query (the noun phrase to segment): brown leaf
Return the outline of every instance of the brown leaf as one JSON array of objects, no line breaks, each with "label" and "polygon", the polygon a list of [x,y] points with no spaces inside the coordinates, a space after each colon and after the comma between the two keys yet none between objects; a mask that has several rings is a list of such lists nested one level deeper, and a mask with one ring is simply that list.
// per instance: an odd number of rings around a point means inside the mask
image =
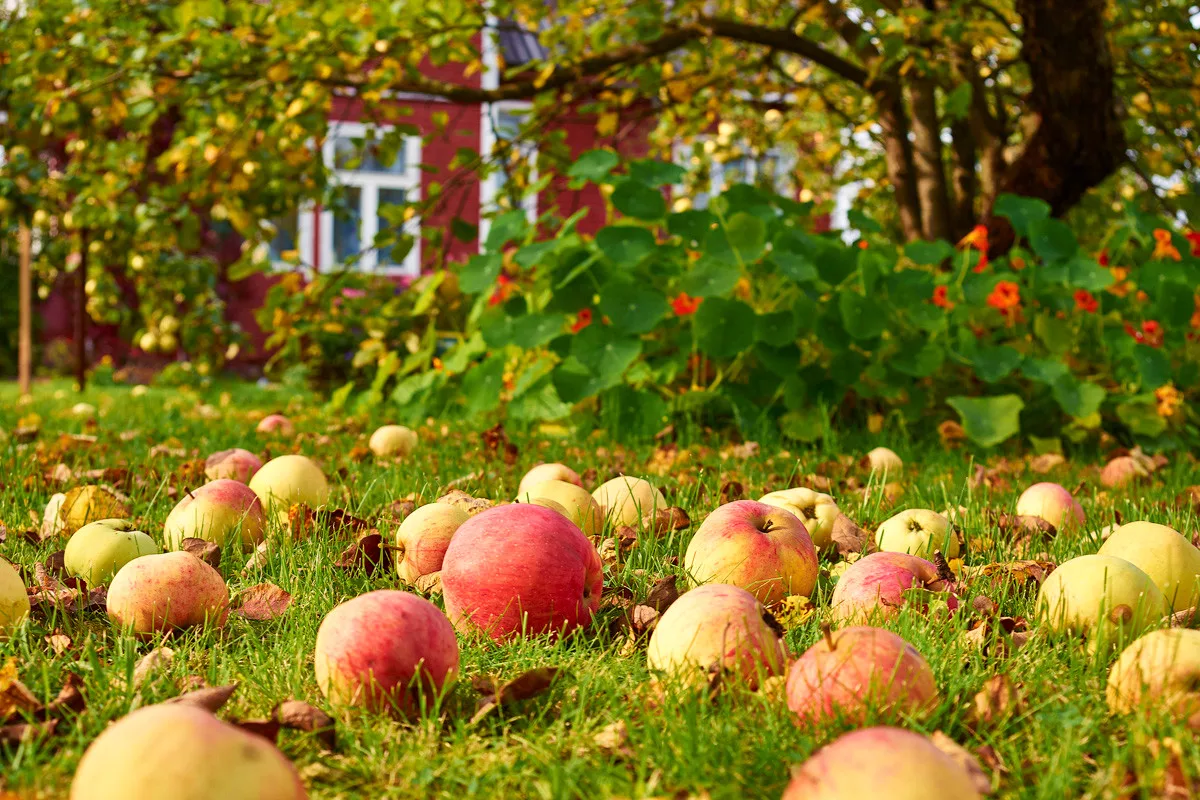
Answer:
[{"label": "brown leaf", "polygon": [[642,527],[648,532],[656,536],[675,531],[683,530],[691,526],[691,520],[686,511],[681,508],[672,506],[666,508],[658,509],[643,516]]},{"label": "brown leaf", "polygon": [[132,680],[134,687],[140,686],[152,673],[169,666],[174,658],[174,650],[168,647],[161,646],[152,650],[140,659],[135,666],[133,673]]},{"label": "brown leaf", "polygon": [[722,459],[731,457],[745,460],[756,456],[760,450],[759,442],[751,441],[738,444],[734,444],[727,446],[721,450]]},{"label": "brown leaf", "polygon": [[370,460],[374,457],[373,451],[368,446],[358,445],[351,449],[347,457],[351,462],[360,463]]},{"label": "brown leaf", "polygon": [[1030,460],[1030,470],[1039,474],[1045,474],[1064,464],[1065,460],[1064,456],[1058,453],[1045,453]]},{"label": "brown leaf", "polygon": [[1189,505],[1194,509],[1196,513],[1200,514],[1200,485],[1193,485],[1186,488],[1177,496],[1175,501],[1177,506],[1185,506]]},{"label": "brown leaf", "polygon": [[15,658],[10,658],[0,669],[0,722],[5,722],[18,717],[29,715],[42,708],[42,704],[32,692],[22,683],[17,679],[17,662]]},{"label": "brown leaf", "polygon": [[937,430],[943,446],[949,448],[958,447],[966,438],[966,433],[961,424],[953,420],[946,420],[939,424]]},{"label": "brown leaf", "polygon": [[502,453],[504,463],[511,466],[516,463],[519,453],[518,448],[510,442],[504,428],[503,423],[497,423],[497,425],[483,433],[483,440],[486,452],[493,458],[497,452]]},{"label": "brown leaf", "polygon": [[1019,685],[1014,685],[1006,675],[997,675],[988,679],[981,690],[974,696],[973,703],[967,714],[968,723],[976,727],[984,727],[991,726],[1017,715],[1021,712],[1022,701]]},{"label": "brown leaf", "polygon": [[368,520],[356,517],[341,509],[331,509],[317,516],[325,529],[335,534],[355,534],[372,529],[372,523]]},{"label": "brown leaf", "polygon": [[296,700],[285,700],[276,707],[273,716],[283,728],[315,734],[325,749],[331,751],[335,749],[335,724],[333,718],[320,709],[305,702]]},{"label": "brown leaf", "polygon": [[442,594],[441,570],[421,576],[414,582],[413,586],[418,592],[427,597],[432,597]]},{"label": "brown leaf", "polygon": [[721,505],[745,498],[745,488],[741,482],[734,480],[726,481],[721,487],[719,493]]},{"label": "brown leaf", "polygon": [[941,731],[935,731],[930,738],[931,743],[961,766],[968,773],[977,792],[986,796],[992,792],[992,784],[991,779],[974,754],[962,747]]},{"label": "brown leaf", "polygon": [[649,605],[635,605],[629,613],[629,623],[632,630],[638,635],[644,635],[652,632],[657,623],[661,613]]},{"label": "brown leaf", "polygon": [[307,537],[316,527],[316,515],[314,510],[304,503],[297,503],[290,506],[287,513],[287,527],[292,539],[297,540]]},{"label": "brown leaf", "polygon": [[457,507],[469,516],[473,516],[495,506],[495,502],[489,499],[473,497],[465,492],[455,489],[438,498],[436,502]]},{"label": "brown leaf", "polygon": [[271,540],[267,539],[260,543],[248,560],[242,571],[243,575],[255,570],[265,567],[269,560],[269,552],[271,548]]},{"label": "brown leaf", "polygon": [[335,565],[340,568],[348,570],[360,568],[364,569],[368,575],[374,574],[377,569],[387,570],[391,567],[392,561],[391,551],[388,546],[384,544],[383,538],[378,532],[367,534],[348,546],[342,553]]},{"label": "brown leaf", "polygon": [[844,514],[839,513],[832,526],[831,537],[839,554],[843,556],[862,553],[864,548],[873,549],[873,538],[869,533],[858,526],[854,521]]},{"label": "brown leaf", "polygon": [[560,672],[559,668],[545,667],[527,671],[511,681],[501,684],[492,676],[480,676],[473,681],[474,687],[483,695],[478,702],[477,710],[471,720],[471,724],[475,724],[493,711],[542,694],[553,684]]},{"label": "brown leaf", "polygon": [[60,655],[71,647],[73,643],[71,638],[59,632],[45,636],[44,639],[48,646],[54,651],[55,655]]},{"label": "brown leaf", "polygon": [[401,499],[392,502],[388,509],[389,513],[396,522],[401,522],[411,514],[416,509],[416,503],[412,500]]},{"label": "brown leaf", "polygon": [[238,686],[237,682],[217,687],[208,687],[197,689],[164,701],[164,704],[184,704],[200,706],[216,713],[230,698]]},{"label": "brown leaf", "polygon": [[52,735],[57,727],[59,720],[51,719],[46,721],[31,723],[18,723],[0,726],[0,745],[15,745],[28,742],[40,738]]},{"label": "brown leaf", "polygon": [[267,582],[255,585],[246,589],[239,593],[234,612],[249,620],[260,621],[266,621],[277,618],[283,615],[292,602],[292,596],[287,592],[274,584]]},{"label": "brown leaf", "polygon": [[66,712],[75,715],[81,712],[86,706],[86,700],[82,693],[83,679],[77,674],[73,672],[67,672],[64,684],[55,698],[37,714],[39,719],[61,719]]},{"label": "brown leaf", "polygon": [[661,614],[665,612],[678,598],[681,594],[677,587],[677,576],[671,575],[659,579],[651,588],[646,598],[644,605],[648,606]]},{"label": "brown leaf", "polygon": [[277,743],[278,734],[281,727],[279,721],[273,717],[261,720],[229,720],[230,723],[244,731],[268,740],[273,744]]},{"label": "brown leaf", "polygon": [[969,583],[983,582],[990,588],[999,589],[1011,587],[1036,591],[1056,566],[1052,561],[1020,560],[1016,561],[963,567],[963,580]]},{"label": "brown leaf", "polygon": [[607,725],[593,736],[592,741],[596,748],[612,756],[623,758],[631,758],[635,755],[629,744],[629,735],[627,725],[623,720],[618,720]]},{"label": "brown leaf", "polygon": [[215,569],[219,569],[221,558],[221,551],[219,546],[213,542],[198,538],[189,537],[183,539],[181,545],[182,550],[190,553],[211,566]]}]

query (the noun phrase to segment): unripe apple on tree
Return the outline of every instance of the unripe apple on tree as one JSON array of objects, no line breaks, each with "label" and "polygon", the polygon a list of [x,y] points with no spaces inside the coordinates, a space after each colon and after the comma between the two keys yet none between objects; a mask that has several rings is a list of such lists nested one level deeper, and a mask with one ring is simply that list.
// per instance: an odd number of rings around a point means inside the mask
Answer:
[{"label": "unripe apple on tree", "polygon": [[804,525],[814,545],[821,551],[830,549],[833,545],[832,534],[834,525],[840,513],[838,506],[831,495],[820,493],[808,488],[799,487],[765,494],[759,501],[789,511],[797,516]]},{"label": "unripe apple on tree", "polygon": [[572,468],[560,463],[543,463],[534,466],[526,473],[520,481],[517,493],[520,497],[537,485],[547,481],[554,480],[561,481],[582,487],[582,479]]},{"label": "unripe apple on tree", "polygon": [[1125,649],[1110,670],[1106,692],[1107,703],[1114,713],[1130,713],[1136,711],[1164,713],[1177,722],[1187,722],[1200,712],[1200,631],[1182,628],[1157,629],[1140,637]]},{"label": "unripe apple on tree", "polygon": [[946,559],[957,558],[960,550],[958,539],[949,520],[944,516],[929,509],[908,509],[897,514],[880,524],[875,537],[876,545],[880,551],[904,553],[927,559],[932,557],[935,551],[941,551]]},{"label": "unripe apple on tree", "polygon": [[862,626],[830,631],[826,626],[824,636],[791,665],[786,686],[789,707],[803,724],[819,724],[840,719],[863,723],[869,713],[886,714],[896,711],[912,715],[936,704],[938,693],[932,670],[920,652],[900,636],[881,628]]},{"label": "unripe apple on tree", "polygon": [[378,457],[405,457],[411,454],[416,448],[418,444],[418,437],[416,433],[407,427],[399,425],[384,425],[376,430],[370,438],[368,445],[371,451]]},{"label": "unripe apple on tree", "polygon": [[249,486],[259,498],[267,515],[285,523],[289,509],[293,504],[304,503],[315,510],[325,505],[329,495],[329,487],[324,474],[316,463],[303,455],[283,455],[270,460],[251,479]]},{"label": "unripe apple on tree", "polygon": [[0,638],[12,630],[24,620],[30,613],[31,605],[24,585],[17,570],[7,561],[0,559]]},{"label": "unripe apple on tree", "polygon": [[[840,577],[831,597],[832,616],[835,623],[862,622],[893,618],[908,601],[905,594],[910,589],[943,592],[950,588],[945,580],[939,577],[937,567],[925,559],[903,553],[877,552],[866,556],[853,563]],[[949,593],[946,597],[948,607],[953,611],[957,606],[957,599]]]},{"label": "unripe apple on tree", "polygon": [[431,503],[416,509],[402,522],[397,531],[397,550],[393,555],[400,579],[412,584],[423,576],[441,571],[447,547],[460,526],[470,517],[458,507],[440,503]]},{"label": "unripe apple on tree", "polygon": [[1040,587],[1037,603],[1038,612],[1051,630],[1094,636],[1103,634],[1111,640],[1117,636],[1131,637],[1158,620],[1166,613],[1167,603],[1162,593],[1146,573],[1128,561],[1108,555],[1079,556],[1064,563],[1051,572]]},{"label": "unripe apple on tree", "polygon": [[760,602],[746,590],[726,584],[707,584],[684,593],[666,610],[656,624],[647,649],[648,666],[652,670],[663,673],[667,679],[683,686],[705,686],[717,672],[739,684],[752,689],[757,688],[765,679],[782,673],[786,666],[786,654],[781,637],[782,630]]},{"label": "unripe apple on tree", "polygon": [[1017,502],[1016,510],[1017,516],[1027,516],[1040,518],[1048,522],[1060,531],[1084,525],[1085,515],[1078,501],[1061,485],[1049,482],[1041,482],[1031,486],[1022,493]]},{"label": "unripe apple on tree", "polygon": [[205,468],[205,475],[208,480],[233,479],[247,484],[252,477],[262,466],[262,462],[258,456],[244,449],[238,448],[233,448],[214,453],[207,458]]},{"label": "unripe apple on tree", "polygon": [[87,748],[76,770],[70,789],[70,800],[270,800],[305,800],[307,793],[293,764],[267,739],[221,720],[208,710],[196,705],[181,703],[141,707],[106,728]]},{"label": "unripe apple on tree", "polygon": [[814,589],[819,569],[816,550],[801,520],[789,511],[755,501],[743,500],[724,504],[713,511],[699,527],[688,546],[684,560],[685,570],[695,583],[721,583],[742,587],[766,605],[777,602],[789,595],[809,596]]},{"label": "unripe apple on tree", "polygon": [[459,664],[459,650],[453,626],[435,605],[415,594],[392,590],[377,590],[354,598],[337,606],[326,615],[317,633],[314,663],[317,681],[322,693],[334,704],[358,706],[373,711],[395,711],[404,716],[419,712],[424,704],[432,705],[456,677]]},{"label": "unripe apple on tree", "polygon": [[646,480],[630,476],[622,475],[605,482],[592,493],[605,518],[615,526],[626,525],[637,526],[646,515],[667,507],[666,499],[659,490]]},{"label": "unripe apple on tree", "polygon": [[1186,610],[1200,603],[1200,550],[1181,534],[1168,526],[1142,521],[1124,524],[1116,529],[1098,550],[1099,554],[1121,558],[1135,565],[1149,576],[1163,593],[1173,612]]},{"label": "unripe apple on tree", "polygon": [[243,551],[253,550],[266,537],[267,519],[260,500],[253,490],[245,484],[231,479],[220,479],[186,492],[168,516],[165,524],[164,541],[170,550],[180,550],[185,538],[198,538],[223,546],[228,539],[239,532]]},{"label": "unripe apple on tree", "polygon": [[77,530],[68,540],[64,553],[64,567],[69,575],[83,580],[91,588],[106,586],[125,564],[140,556],[158,554],[160,549],[153,539],[128,520],[118,519],[105,519],[90,523]]},{"label": "unripe apple on tree", "polygon": [[205,625],[224,626],[229,610],[229,590],[220,574],[212,567],[189,552],[172,552],[163,554],[142,556],[127,563],[114,575],[107,596],[107,614],[114,624],[142,638],[148,638],[157,633]]},{"label": "unripe apple on tree", "polygon": [[596,537],[602,533],[604,518],[599,505],[590,493],[578,485],[562,480],[553,479],[534,484],[518,494],[516,502],[542,504],[538,501],[552,501],[564,510],[565,516],[577,525],[587,537]]},{"label": "unripe apple on tree", "polygon": [[979,800],[980,795],[966,769],[920,734],[894,727],[873,727],[847,733],[818,751],[796,770],[783,796],[783,800],[859,800],[863,798],[878,798],[882,800]]}]

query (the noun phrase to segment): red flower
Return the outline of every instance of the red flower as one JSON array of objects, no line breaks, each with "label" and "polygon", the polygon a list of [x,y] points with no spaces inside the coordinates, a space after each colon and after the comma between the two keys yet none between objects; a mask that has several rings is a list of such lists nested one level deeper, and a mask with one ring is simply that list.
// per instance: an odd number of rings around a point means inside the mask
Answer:
[{"label": "red flower", "polygon": [[931,300],[934,305],[947,310],[953,309],[955,304],[947,298],[948,287],[943,285],[935,288]]},{"label": "red flower", "polygon": [[1101,266],[1106,267],[1110,267],[1110,260],[1108,251],[1105,248],[1097,257],[1098,262]]},{"label": "red flower", "polygon": [[977,264],[974,268],[974,272],[981,273],[985,271],[989,264],[989,258],[986,249],[981,251],[979,260]]},{"label": "red flower", "polygon": [[506,275],[500,274],[497,280],[497,287],[491,296],[488,302],[489,306],[494,306],[506,301],[511,294],[513,289],[513,280]]},{"label": "red flower", "polygon": [[1163,342],[1164,332],[1161,325],[1157,321],[1149,320],[1142,323],[1141,327],[1145,343],[1153,347],[1160,347]]},{"label": "red flower", "polygon": [[1091,293],[1086,290],[1080,289],[1075,292],[1074,297],[1077,310],[1087,313],[1095,313],[1098,309],[1098,301]]},{"label": "red flower", "polygon": [[1191,245],[1191,255],[1193,256],[1200,257],[1200,231],[1193,231],[1185,234],[1185,237]]},{"label": "red flower", "polygon": [[1010,281],[1000,281],[995,286],[993,290],[986,300],[988,305],[1002,312],[1006,312],[1010,309],[1017,307],[1020,303],[1020,288],[1017,283]]},{"label": "red flower", "polygon": [[864,239],[860,239],[857,243],[858,249],[866,249],[869,247],[869,243]]},{"label": "red flower", "polygon": [[675,314],[680,317],[690,315],[695,313],[702,302],[702,298],[689,296],[682,292],[670,301]]},{"label": "red flower", "polygon": [[985,253],[988,249],[988,230],[987,226],[981,224],[975,226],[971,232],[958,243],[959,248],[969,248],[978,250]]},{"label": "red flower", "polygon": [[571,325],[570,330],[573,333],[577,333],[592,323],[592,313],[591,309],[585,308],[578,312],[575,322]]}]

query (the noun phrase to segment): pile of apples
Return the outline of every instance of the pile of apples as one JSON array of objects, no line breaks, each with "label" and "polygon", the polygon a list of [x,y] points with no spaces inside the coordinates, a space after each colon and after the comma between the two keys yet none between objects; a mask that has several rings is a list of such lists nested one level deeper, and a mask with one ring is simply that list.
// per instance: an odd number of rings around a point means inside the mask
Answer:
[{"label": "pile of apples", "polygon": [[[716,676],[724,686],[753,690],[779,682],[797,724],[811,727],[838,720],[863,725],[870,715],[920,716],[940,703],[934,672],[922,654],[897,634],[878,626],[929,593],[944,598],[946,613],[957,610],[956,580],[944,559],[959,557],[963,545],[947,516],[928,509],[906,509],[881,524],[874,535],[877,552],[854,560],[837,581],[822,638],[793,660],[767,607],[795,596],[812,597],[819,573],[818,554],[832,549],[840,512],[833,497],[805,487],[720,505],[698,526],[682,563],[691,585],[657,620],[648,643],[646,660],[656,679],[679,691],[710,686]],[[522,637],[560,637],[588,627],[601,604],[604,566],[595,544],[607,526],[639,525],[668,503],[648,480],[621,475],[588,492],[577,472],[562,464],[540,464],[524,475],[514,502],[483,509],[438,502],[416,508],[396,530],[394,559],[400,582],[410,586],[437,575],[446,611],[411,590],[375,590],[330,609],[315,635],[314,668],[320,691],[335,705],[411,717],[437,705],[459,674],[459,636],[503,642]],[[182,498],[166,521],[161,544],[123,519],[94,519],[66,510],[77,526],[66,547],[66,569],[92,586],[108,586],[107,611],[114,624],[138,637],[197,626],[222,626],[229,612],[229,592],[219,572],[181,547],[191,537],[252,550],[284,522],[293,503],[319,508],[328,502],[329,485],[319,466],[302,455],[283,455],[264,464],[246,450],[227,450],[208,459],[208,483]],[[290,763],[270,745],[192,706],[154,706],[134,712],[109,728],[90,746],[77,771],[72,798],[172,797],[182,781],[204,783],[189,797],[302,799],[306,794]],[[1200,598],[1200,550],[1171,528],[1138,521],[1115,529],[1096,554],[1073,559],[1052,572],[1040,589],[1038,605],[1047,633],[1087,637],[1095,643],[1131,639],[1170,612],[1192,608]],[[852,731],[818,752],[795,772],[784,799],[865,797],[972,799],[981,795],[968,770],[922,735],[890,726]],[[1114,711],[1127,713],[1157,702],[1189,715],[1200,712],[1200,632],[1162,628],[1131,642],[1111,669],[1107,697]],[[1021,496],[1016,513],[1045,520],[1069,534],[1085,524],[1081,505],[1061,485],[1037,483]],[[15,624],[30,610],[17,571],[0,561],[0,627]],[[370,448],[380,457],[405,458],[419,447],[415,432],[387,425],[370,438]],[[870,464],[894,472],[903,467],[895,453],[872,451]],[[285,420],[273,420],[263,432],[286,430]]]}]

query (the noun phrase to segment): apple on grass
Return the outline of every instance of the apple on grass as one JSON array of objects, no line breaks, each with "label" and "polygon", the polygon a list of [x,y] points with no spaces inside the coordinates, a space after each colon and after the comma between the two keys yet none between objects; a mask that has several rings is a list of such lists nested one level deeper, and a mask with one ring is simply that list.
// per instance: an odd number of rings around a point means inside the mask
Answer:
[{"label": "apple on grass", "polygon": [[882,523],[877,530],[875,539],[877,548],[881,551],[904,553],[927,559],[932,557],[935,551],[941,551],[946,559],[957,558],[960,550],[958,539],[948,519],[935,511],[924,509],[908,509],[897,514]]},{"label": "apple on grass", "polygon": [[232,448],[211,454],[206,460],[205,469],[205,477],[211,481],[223,479],[230,479],[248,483],[252,477],[262,466],[262,461],[258,456],[244,449],[238,448]]},{"label": "apple on grass", "polygon": [[266,537],[267,519],[260,499],[248,485],[232,479],[218,479],[186,493],[168,516],[165,526],[164,541],[170,550],[180,550],[185,538],[200,538],[222,547],[228,539],[239,532],[243,552],[252,550]]},{"label": "apple on grass", "polygon": [[446,551],[442,569],[442,586],[447,614],[459,631],[480,630],[498,642],[522,635],[566,633],[589,624],[600,603],[602,590],[602,564],[596,549],[575,524],[556,511],[530,504],[512,504],[491,508],[472,517],[457,530]]},{"label": "apple on grass", "polygon": [[295,433],[294,424],[285,416],[281,414],[270,414],[263,418],[258,424],[256,429],[258,433],[268,435],[277,435],[283,437],[292,437]]},{"label": "apple on grass", "polygon": [[546,481],[554,480],[566,482],[582,488],[582,479],[572,468],[560,463],[543,463],[534,466],[524,475],[519,484],[517,496],[523,495],[533,487]]},{"label": "apple on grass", "polygon": [[604,517],[599,505],[590,493],[576,484],[562,480],[552,479],[535,484],[522,491],[517,498],[518,503],[545,504],[538,501],[552,501],[564,510],[565,516],[581,528],[584,534],[590,537],[596,537],[602,533]]},{"label": "apple on grass", "polygon": [[867,453],[866,460],[871,472],[890,473],[894,475],[903,470],[903,460],[892,450],[885,447],[877,447]]},{"label": "apple on grass", "polygon": [[708,584],[683,593],[663,614],[656,624],[647,649],[648,667],[682,687],[707,686],[716,672],[752,690],[768,678],[782,673],[786,666],[786,654],[779,625],[753,595],[739,587],[723,584]]},{"label": "apple on grass", "polygon": [[370,438],[368,445],[370,450],[378,457],[405,457],[411,454],[416,448],[418,444],[418,437],[416,433],[407,427],[399,425],[384,425],[376,430]]},{"label": "apple on grass", "polygon": [[621,475],[604,483],[593,492],[593,496],[598,504],[605,519],[616,526],[625,525],[637,526],[646,515],[667,507],[666,499],[659,490],[646,480],[630,476]]},{"label": "apple on grass", "polygon": [[[941,593],[953,588],[950,582],[940,577],[936,566],[927,560],[903,553],[877,552],[864,557],[853,563],[841,576],[834,589],[831,600],[833,621],[840,624],[851,622],[861,623],[874,619],[882,620],[896,616],[907,603],[906,592],[912,589]],[[946,601],[951,611],[957,607],[957,598],[951,593],[947,593]]]},{"label": "apple on grass", "polygon": [[137,526],[128,520],[118,519],[105,519],[90,523],[77,530],[68,540],[64,553],[64,567],[68,575],[81,579],[91,588],[106,586],[123,566],[134,559],[146,555],[158,554],[160,550],[157,544],[144,532],[137,530]]},{"label": "apple on grass", "polygon": [[1141,636],[1126,648],[1110,670],[1106,693],[1107,704],[1114,713],[1129,713],[1138,711],[1165,713],[1178,722],[1186,722],[1200,714],[1200,631],[1182,628],[1156,630]]},{"label": "apple on grass", "polygon": [[270,460],[251,479],[249,486],[259,498],[267,515],[282,523],[286,522],[288,511],[293,504],[303,503],[314,509],[322,507],[328,501],[329,487],[324,474],[316,463],[303,455],[283,455]]},{"label": "apple on grass", "polygon": [[308,796],[294,765],[266,738],[223,721],[199,705],[179,703],[144,706],[105,728],[86,750],[76,769],[70,791],[71,800],[276,800],[304,800]]},{"label": "apple on grass", "polygon": [[814,588],[819,570],[816,550],[803,524],[797,516],[786,510],[755,501],[743,500],[721,505],[706,518],[694,535],[686,551],[684,562],[687,573],[695,583],[724,583],[744,588],[765,604],[775,603],[790,595],[810,596]]},{"label": "apple on grass", "polygon": [[1040,518],[1048,522],[1060,531],[1083,525],[1085,521],[1085,516],[1081,506],[1068,490],[1058,484],[1049,482],[1041,482],[1031,486],[1022,493],[1017,502],[1016,510],[1017,516],[1027,516]]},{"label": "apple on grass", "polygon": [[16,569],[7,561],[0,559],[0,637],[14,629],[29,615],[31,607],[25,587]]},{"label": "apple on grass", "polygon": [[803,724],[817,724],[842,719],[862,724],[869,713],[884,714],[895,712],[913,714],[927,709],[936,703],[938,694],[932,670],[921,654],[900,636],[881,628],[859,626],[845,628],[834,632],[825,627],[825,636],[794,662],[789,672],[786,687],[789,707]]},{"label": "apple on grass", "polygon": [[844,735],[818,751],[795,771],[782,800],[857,800],[861,798],[879,798],[883,800],[977,800],[981,797],[969,771],[936,746],[925,736],[899,728],[881,726],[854,731]]},{"label": "apple on grass", "polygon": [[1157,621],[1166,613],[1167,603],[1161,591],[1146,573],[1128,561],[1108,555],[1095,554],[1078,557],[1067,561],[1052,571],[1040,587],[1037,603],[1037,611],[1051,630],[1113,639],[1136,636],[1141,630]]},{"label": "apple on grass", "polygon": [[1181,534],[1168,526],[1142,521],[1122,525],[1113,532],[1100,548],[1098,553],[1124,559],[1138,567],[1150,577],[1163,593],[1173,612],[1183,611],[1200,603],[1200,550]]},{"label": "apple on grass", "polygon": [[317,633],[314,663],[318,684],[322,692],[332,703],[362,707],[375,712],[393,710],[403,715],[412,715],[435,703],[445,689],[456,677],[459,664],[459,650],[453,626],[436,606],[418,595],[394,590],[377,590],[354,598],[337,606],[326,615]]},{"label": "apple on grass", "polygon": [[151,638],[154,634],[210,624],[221,628],[225,623],[229,609],[229,591],[222,577],[214,568],[187,551],[141,556],[126,563],[113,578],[107,594],[107,615],[114,624],[142,638]]},{"label": "apple on grass", "polygon": [[759,502],[781,508],[795,514],[804,525],[814,545],[821,551],[830,549],[833,545],[832,534],[834,525],[840,513],[838,506],[831,495],[820,493],[806,487],[799,487],[790,489],[772,492],[760,498]]},{"label": "apple on grass", "polygon": [[431,503],[416,509],[402,522],[397,531],[397,549],[393,555],[400,578],[405,582],[414,583],[421,577],[441,571],[446,550],[459,527],[469,519],[468,515],[457,507],[441,503]]}]

